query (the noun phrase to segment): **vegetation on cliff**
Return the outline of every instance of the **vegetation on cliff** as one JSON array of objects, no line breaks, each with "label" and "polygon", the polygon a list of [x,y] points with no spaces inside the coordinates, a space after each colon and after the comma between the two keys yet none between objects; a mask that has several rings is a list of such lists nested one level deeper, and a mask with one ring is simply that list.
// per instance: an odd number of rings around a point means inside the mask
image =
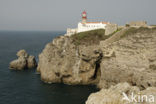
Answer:
[{"label": "vegetation on cliff", "polygon": [[152,31],[156,30],[155,26],[154,28],[142,27],[137,28],[133,27],[130,27],[128,30],[123,33],[122,37],[127,37],[125,36],[133,35],[137,33],[145,33],[154,32]]},{"label": "vegetation on cliff", "polygon": [[73,43],[76,45],[86,45],[99,44],[100,41],[103,40],[104,40],[110,37],[110,35],[105,36],[107,35],[105,35],[105,30],[103,29],[96,29],[98,30],[93,30],[85,32],[78,33],[74,35],[73,34],[71,38],[73,39]]}]

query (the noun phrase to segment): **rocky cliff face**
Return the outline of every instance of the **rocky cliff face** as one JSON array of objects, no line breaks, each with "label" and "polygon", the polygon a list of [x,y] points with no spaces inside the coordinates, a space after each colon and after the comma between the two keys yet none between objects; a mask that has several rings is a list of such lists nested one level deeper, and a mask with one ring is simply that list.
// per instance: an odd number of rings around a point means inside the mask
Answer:
[{"label": "rocky cliff face", "polygon": [[128,83],[120,83],[114,86],[112,86],[108,89],[101,89],[99,92],[93,93],[89,96],[87,102],[86,100],[86,104],[156,104],[155,100],[156,96],[156,87],[150,87],[144,90],[140,91],[140,89],[138,87],[129,85]]},{"label": "rocky cliff face", "polygon": [[111,37],[105,40],[99,40],[101,44],[82,45],[84,44],[79,45],[75,45],[73,39],[70,37],[65,36],[61,36],[53,40],[52,42],[48,43],[43,51],[39,56],[39,61],[37,70],[40,72],[42,80],[49,83],[53,83],[62,82],[68,84],[97,84],[101,88],[107,88],[111,86],[109,85],[114,85],[121,82],[127,82],[132,85],[135,85],[142,89],[153,86],[156,86],[156,29],[141,28],[135,29],[137,28],[127,28],[129,29],[124,29],[116,33]]},{"label": "rocky cliff face", "polygon": [[142,28],[137,29],[135,28],[129,28],[122,36],[121,35],[119,40],[110,44],[106,45],[101,44],[101,50],[103,51],[103,55],[106,56],[110,53],[109,57],[103,57],[103,58],[100,65],[101,71],[101,76],[100,81],[98,85],[102,88],[107,88],[118,83],[123,82],[128,82],[132,85],[138,86],[142,89],[153,86],[156,86],[156,29]]},{"label": "rocky cliff face", "polygon": [[102,52],[98,50],[98,46],[97,45],[87,46],[79,45],[81,46],[74,45],[72,39],[66,36],[60,36],[52,41],[51,43],[48,43],[43,51],[39,56],[39,61],[37,70],[41,73],[41,79],[46,82],[51,83],[62,82],[68,84],[90,84],[98,82],[99,76],[96,74],[98,74],[99,62],[101,60],[102,56]]}]

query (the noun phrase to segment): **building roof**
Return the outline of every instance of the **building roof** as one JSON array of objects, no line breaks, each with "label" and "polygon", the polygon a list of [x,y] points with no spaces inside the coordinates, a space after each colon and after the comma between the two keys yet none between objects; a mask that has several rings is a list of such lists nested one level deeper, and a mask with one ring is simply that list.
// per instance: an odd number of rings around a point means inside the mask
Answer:
[{"label": "building roof", "polygon": [[101,23],[104,24],[108,24],[110,22],[86,22],[86,24],[93,23],[93,24],[97,24]]}]

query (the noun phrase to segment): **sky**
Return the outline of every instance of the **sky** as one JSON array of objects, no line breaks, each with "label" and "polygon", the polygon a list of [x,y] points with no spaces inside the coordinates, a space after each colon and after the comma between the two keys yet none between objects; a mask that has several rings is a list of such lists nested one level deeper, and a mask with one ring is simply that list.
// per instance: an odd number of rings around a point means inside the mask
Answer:
[{"label": "sky", "polygon": [[156,0],[0,0],[0,30],[30,30],[51,31],[63,31],[67,29],[68,28],[76,28],[79,21],[81,21],[81,14],[85,9],[86,13],[87,11],[88,21],[102,21],[115,23],[119,25],[125,25],[123,24],[130,22],[128,21],[133,21],[144,20],[148,22],[148,24],[156,24]]}]

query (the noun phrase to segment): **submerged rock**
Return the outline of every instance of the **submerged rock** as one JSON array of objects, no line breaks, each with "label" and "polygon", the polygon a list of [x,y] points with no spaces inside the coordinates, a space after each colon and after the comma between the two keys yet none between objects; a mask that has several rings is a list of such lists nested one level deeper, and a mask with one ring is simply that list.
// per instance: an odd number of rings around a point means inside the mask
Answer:
[{"label": "submerged rock", "polygon": [[37,66],[36,61],[34,56],[29,56],[25,50],[21,50],[19,51],[18,51],[16,55],[17,55],[18,59],[14,60],[11,62],[10,63],[9,68],[11,69],[22,70],[28,68],[28,69],[35,68]]}]

